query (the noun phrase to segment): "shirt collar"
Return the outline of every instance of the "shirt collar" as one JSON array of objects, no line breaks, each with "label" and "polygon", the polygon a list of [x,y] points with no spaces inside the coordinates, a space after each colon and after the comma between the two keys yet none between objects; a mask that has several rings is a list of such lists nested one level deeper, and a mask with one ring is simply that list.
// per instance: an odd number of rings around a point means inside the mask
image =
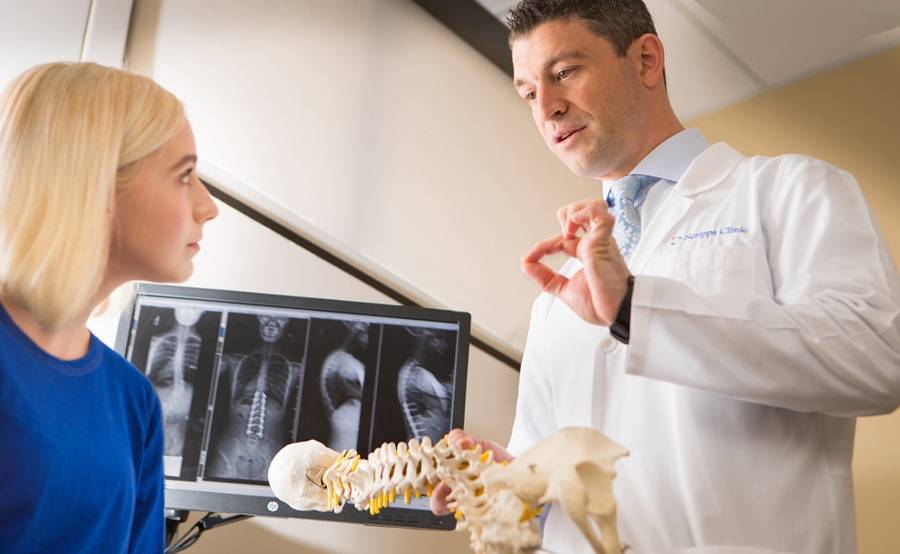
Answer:
[{"label": "shirt collar", "polygon": [[[643,175],[648,175],[675,183],[682,177],[694,159],[710,146],[699,129],[691,128],[683,130],[664,141],[655,148],[637,164],[630,174]],[[611,180],[603,180],[604,198],[608,195],[609,189],[615,181]]]}]

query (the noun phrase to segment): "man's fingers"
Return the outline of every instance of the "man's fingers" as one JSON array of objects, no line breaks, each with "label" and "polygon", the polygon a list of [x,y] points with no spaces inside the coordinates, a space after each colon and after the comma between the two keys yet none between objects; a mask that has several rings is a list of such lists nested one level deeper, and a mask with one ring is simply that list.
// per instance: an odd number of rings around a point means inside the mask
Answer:
[{"label": "man's fingers", "polygon": [[590,229],[587,226],[569,217],[566,222],[563,228],[563,232],[564,236],[568,238],[572,238],[576,237],[579,229],[586,231]]},{"label": "man's fingers", "polygon": [[557,273],[547,266],[539,262],[524,262],[522,265],[523,272],[536,283],[542,290],[555,296],[559,296],[568,284],[569,280],[565,277]]},{"label": "man's fingers", "polygon": [[602,200],[590,199],[571,203],[558,209],[556,215],[558,221],[560,225],[562,236],[566,238],[575,238],[579,228],[587,232],[590,228],[590,220],[597,216],[604,213],[608,213],[607,204]]},{"label": "man's fingers", "polygon": [[569,214],[570,219],[573,225],[577,225],[584,228],[587,231],[598,225],[608,225],[611,230],[614,218],[607,209],[605,203],[595,202],[577,209]]},{"label": "man's fingers", "polygon": [[453,428],[448,434],[447,440],[448,444],[458,444],[464,448],[470,448],[474,443],[473,439],[463,430],[458,428]]},{"label": "man's fingers", "polygon": [[[447,434],[447,444],[456,445],[464,449],[470,449],[475,448],[476,444],[481,445],[483,451],[488,451],[493,452],[493,457],[495,461],[502,462],[511,460],[513,457],[506,449],[494,442],[486,439],[478,439],[469,435],[463,430],[458,428],[454,428]],[[444,483],[440,481],[431,494],[430,503],[430,508],[435,515],[440,516],[449,514],[451,510],[448,505],[448,497],[452,490]]]},{"label": "man's fingers", "polygon": [[450,511],[447,505],[447,497],[450,492],[450,488],[445,483],[441,482],[435,488],[430,499],[430,507],[433,513],[438,516],[448,515]]},{"label": "man's fingers", "polygon": [[562,241],[560,245],[560,250],[566,254],[571,257],[577,257],[577,248],[579,243],[581,239],[577,238],[570,238]]},{"label": "man's fingers", "polygon": [[574,238],[579,228],[587,230],[587,227],[571,220],[570,215],[575,212],[592,203],[597,202],[596,200],[589,199],[583,200],[569,204],[558,209],[556,213],[557,218],[560,225],[562,235],[567,238]]},{"label": "man's fingers", "polygon": [[505,448],[490,440],[485,439],[481,441],[484,451],[490,451],[494,453],[493,460],[499,462],[511,461],[514,457]]},{"label": "man's fingers", "polygon": [[576,256],[579,239],[573,238],[565,238],[559,234],[539,242],[527,253],[523,257],[521,261],[522,271],[530,278],[535,281],[543,291],[559,296],[568,284],[568,279],[557,273],[548,266],[540,262],[543,257],[559,252],[563,252],[572,258]]},{"label": "man's fingers", "polygon": [[586,232],[589,230],[588,221],[578,216],[597,202],[590,200],[573,203],[569,205],[567,211],[567,220],[563,230],[563,233],[566,238],[574,238],[579,229]]},{"label": "man's fingers", "polygon": [[584,235],[580,241],[580,248],[584,249],[586,248],[590,250],[599,245],[607,243],[614,244],[614,240],[612,237],[612,232],[615,221],[614,217],[608,213],[599,215],[590,219],[590,230]]},{"label": "man's fingers", "polygon": [[536,244],[525,254],[521,260],[522,264],[537,262],[545,256],[561,251],[565,239],[560,235],[555,236],[542,240]]},{"label": "man's fingers", "polygon": [[561,228],[561,232],[565,235],[566,231],[568,206],[565,206],[558,209],[556,213],[556,216]]}]

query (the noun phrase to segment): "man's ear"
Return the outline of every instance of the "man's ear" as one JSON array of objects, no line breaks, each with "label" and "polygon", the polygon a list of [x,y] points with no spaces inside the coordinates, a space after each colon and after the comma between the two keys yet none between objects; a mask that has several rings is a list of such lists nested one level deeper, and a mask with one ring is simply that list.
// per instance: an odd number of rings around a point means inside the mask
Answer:
[{"label": "man's ear", "polygon": [[631,47],[634,50],[633,55],[635,56],[640,78],[648,88],[655,88],[660,82],[664,82],[664,50],[662,42],[659,37],[651,33],[647,33],[636,39]]}]

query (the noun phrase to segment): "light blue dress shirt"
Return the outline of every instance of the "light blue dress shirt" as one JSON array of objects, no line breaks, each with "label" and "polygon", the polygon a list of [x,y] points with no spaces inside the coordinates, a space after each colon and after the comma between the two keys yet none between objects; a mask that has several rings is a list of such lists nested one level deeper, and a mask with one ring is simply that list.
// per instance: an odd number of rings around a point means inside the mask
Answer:
[{"label": "light blue dress shirt", "polygon": [[[636,199],[635,206],[641,217],[641,226],[643,230],[663,203],[675,184],[684,174],[692,162],[704,151],[708,148],[709,144],[700,131],[694,128],[690,128],[677,133],[660,144],[639,162],[629,174],[657,176],[660,180],[647,188],[644,195]],[[604,198],[608,198],[614,180],[605,181],[603,183]]]}]

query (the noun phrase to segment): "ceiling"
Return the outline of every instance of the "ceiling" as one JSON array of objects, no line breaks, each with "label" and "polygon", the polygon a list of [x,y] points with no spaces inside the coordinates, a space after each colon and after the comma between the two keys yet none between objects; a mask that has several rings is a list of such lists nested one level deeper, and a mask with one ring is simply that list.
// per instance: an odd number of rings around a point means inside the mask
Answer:
[{"label": "ceiling", "polygon": [[[900,45],[900,1],[896,0],[699,0],[645,0],[666,48],[668,84],[673,107],[682,119],[690,119],[719,109],[818,72]],[[517,0],[475,0],[500,21]]]}]

